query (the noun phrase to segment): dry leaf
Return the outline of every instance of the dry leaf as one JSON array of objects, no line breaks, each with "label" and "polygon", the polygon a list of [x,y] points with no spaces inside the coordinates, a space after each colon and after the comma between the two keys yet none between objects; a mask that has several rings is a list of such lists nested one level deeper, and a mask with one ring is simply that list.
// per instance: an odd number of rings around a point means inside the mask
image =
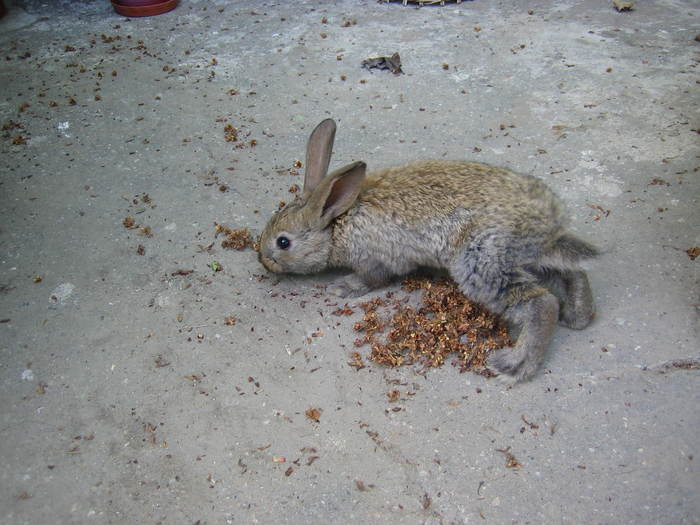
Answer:
[{"label": "dry leaf", "polygon": [[386,69],[397,75],[403,73],[401,66],[401,60],[398,52],[389,57],[385,56],[370,58],[362,61],[362,67],[368,69],[376,68],[379,69]]}]

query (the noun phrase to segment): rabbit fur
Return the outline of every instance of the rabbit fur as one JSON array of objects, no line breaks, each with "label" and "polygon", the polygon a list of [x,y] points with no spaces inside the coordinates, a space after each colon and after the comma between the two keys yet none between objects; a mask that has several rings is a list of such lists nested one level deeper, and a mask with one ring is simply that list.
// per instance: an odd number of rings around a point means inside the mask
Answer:
[{"label": "rabbit fur", "polygon": [[260,237],[259,260],[270,272],[309,274],[329,268],[348,268],[353,271],[330,285],[327,290],[342,297],[358,297],[422,266],[446,269],[467,297],[502,315],[521,329],[515,345],[492,353],[487,364],[511,383],[534,377],[549,347],[557,321],[574,330],[587,327],[596,313],[587,276],[578,264],[580,260],[597,256],[597,249],[566,230],[563,206],[551,190],[541,180],[477,162],[433,160],[419,161],[367,175],[365,162],[354,162],[327,175],[336,126],[330,118],[317,125],[308,142],[303,193],[271,218]]}]

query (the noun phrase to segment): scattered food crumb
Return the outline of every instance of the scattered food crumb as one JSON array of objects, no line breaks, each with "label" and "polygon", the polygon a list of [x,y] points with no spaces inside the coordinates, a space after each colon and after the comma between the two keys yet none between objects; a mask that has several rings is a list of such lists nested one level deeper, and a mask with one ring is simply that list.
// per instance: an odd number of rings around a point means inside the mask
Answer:
[{"label": "scattered food crumb", "polygon": [[611,210],[603,208],[602,206],[589,204],[588,206],[593,209],[598,211],[601,213],[594,214],[593,218],[596,222],[603,218],[607,218],[610,214]]},{"label": "scattered food crumb", "polygon": [[510,446],[505,449],[496,449],[496,451],[501,453],[505,456],[506,460],[506,468],[518,470],[522,469],[522,465],[517,459],[510,451]]},{"label": "scattered food crumb", "polygon": [[318,423],[320,422],[321,410],[322,409],[316,408],[310,408],[305,411],[305,413],[306,417]]},{"label": "scattered food crumb", "polygon": [[361,370],[361,369],[365,368],[364,362],[363,362],[361,354],[358,352],[352,352],[350,358],[351,356],[351,362],[350,360],[347,364],[352,367],[353,367],[357,370]]},{"label": "scattered food crumb", "polygon": [[242,250],[248,247],[254,247],[254,240],[248,228],[235,229],[231,229],[216,223],[215,224],[216,235],[223,233],[226,237],[221,244],[222,248],[229,249]]},{"label": "scattered food crumb", "polygon": [[348,316],[353,315],[354,311],[347,303],[341,308],[339,308],[330,313],[333,315],[338,316]]},{"label": "scattered food crumb", "polygon": [[224,137],[226,142],[236,142],[238,139],[238,131],[235,127],[230,124],[224,125]]},{"label": "scattered food crumb", "polygon": [[362,492],[366,492],[370,490],[371,489],[375,488],[375,484],[366,484],[361,480],[355,480],[355,485],[357,489],[358,490]]},{"label": "scattered food crumb", "polygon": [[523,414],[522,416],[521,414],[521,420],[532,429],[534,430],[539,429],[539,425],[536,424],[528,421]]}]

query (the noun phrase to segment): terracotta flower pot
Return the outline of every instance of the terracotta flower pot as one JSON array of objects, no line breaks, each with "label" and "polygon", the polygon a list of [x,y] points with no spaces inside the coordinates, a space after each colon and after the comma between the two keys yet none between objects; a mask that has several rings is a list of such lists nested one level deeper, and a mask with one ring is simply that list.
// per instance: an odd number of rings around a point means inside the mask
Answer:
[{"label": "terracotta flower pot", "polygon": [[116,12],[124,16],[135,17],[151,16],[160,14],[173,10],[177,5],[179,0],[112,0],[112,4]]},{"label": "terracotta flower pot", "polygon": [[119,4],[123,6],[146,6],[158,4],[163,2],[166,0],[114,0],[113,3]]}]

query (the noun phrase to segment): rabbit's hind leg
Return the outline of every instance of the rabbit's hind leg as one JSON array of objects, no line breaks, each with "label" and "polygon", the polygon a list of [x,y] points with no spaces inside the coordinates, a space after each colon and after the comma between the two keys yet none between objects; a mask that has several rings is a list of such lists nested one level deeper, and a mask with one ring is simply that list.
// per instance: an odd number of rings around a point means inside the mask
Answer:
[{"label": "rabbit's hind leg", "polygon": [[579,330],[589,326],[595,315],[595,307],[587,275],[583,270],[565,270],[548,269],[537,273],[539,282],[558,298],[560,304],[559,323],[569,328]]},{"label": "rabbit's hind leg", "polygon": [[532,284],[528,285],[519,284],[507,292],[506,300],[508,305],[503,312],[504,316],[513,323],[520,326],[520,333],[514,346],[495,351],[488,360],[488,365],[501,374],[503,379],[513,382],[523,381],[530,379],[535,375],[543,360],[550,345],[557,322],[559,309],[559,303],[556,297],[543,287]]},{"label": "rabbit's hind leg", "polygon": [[514,347],[496,350],[489,359],[488,365],[500,373],[502,379],[512,382],[527,380],[535,375],[550,345],[559,315],[559,301],[547,288],[541,285],[537,276],[513,263],[512,252],[500,249],[488,250],[481,246],[471,246],[456,259],[449,269],[452,276],[459,285],[463,293],[472,300],[483,304],[492,311],[503,314],[508,321],[520,327],[520,332]]},{"label": "rabbit's hind leg", "polygon": [[595,307],[591,290],[586,271],[578,270],[564,273],[564,281],[567,293],[562,306],[561,322],[566,326],[570,328],[579,330],[585,328],[591,323],[595,316]]}]

